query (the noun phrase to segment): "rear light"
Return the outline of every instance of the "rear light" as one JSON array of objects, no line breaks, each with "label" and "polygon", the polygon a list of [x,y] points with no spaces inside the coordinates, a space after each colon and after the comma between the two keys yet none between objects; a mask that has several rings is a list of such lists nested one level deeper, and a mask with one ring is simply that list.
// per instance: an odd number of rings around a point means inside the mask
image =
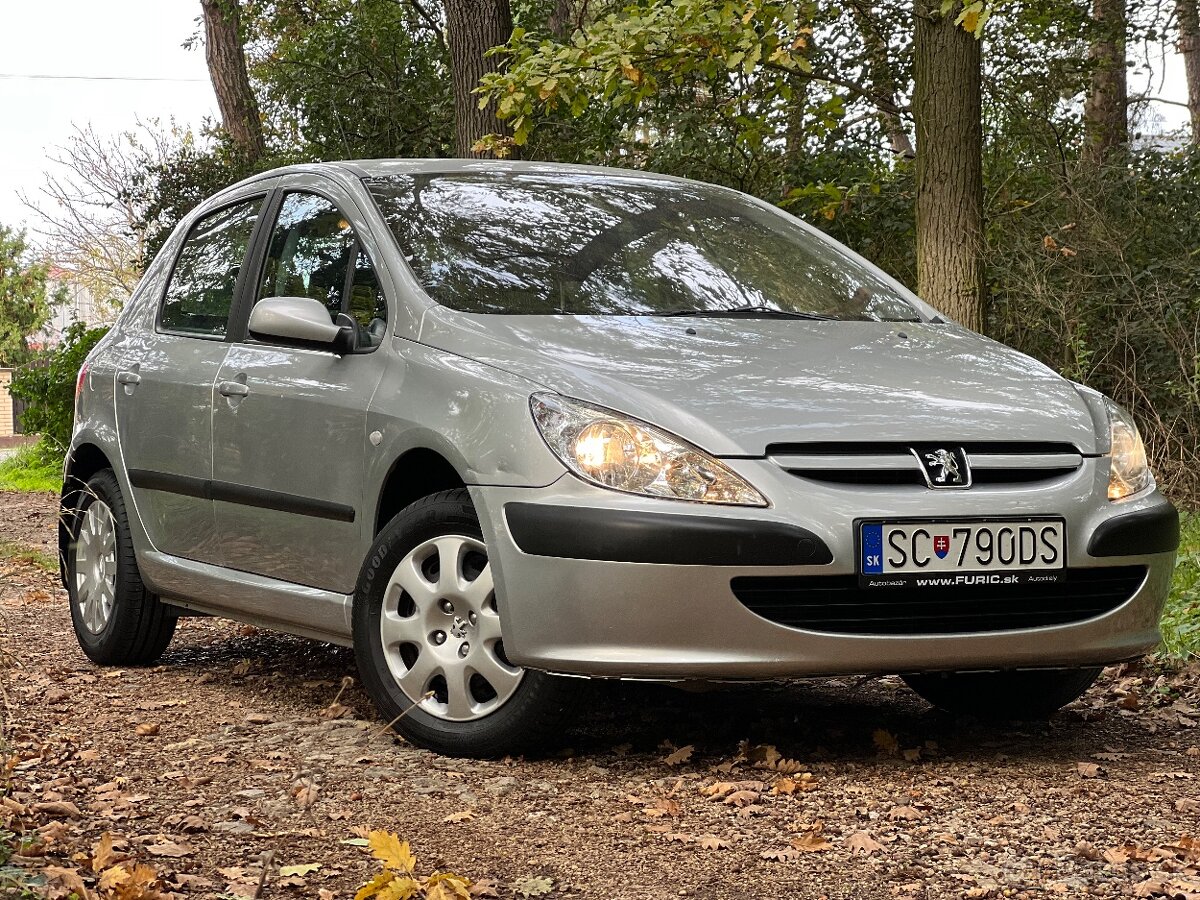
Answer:
[{"label": "rear light", "polygon": [[85,362],[82,366],[77,377],[77,380],[75,388],[75,397],[77,401],[82,390],[89,371],[89,363]]}]

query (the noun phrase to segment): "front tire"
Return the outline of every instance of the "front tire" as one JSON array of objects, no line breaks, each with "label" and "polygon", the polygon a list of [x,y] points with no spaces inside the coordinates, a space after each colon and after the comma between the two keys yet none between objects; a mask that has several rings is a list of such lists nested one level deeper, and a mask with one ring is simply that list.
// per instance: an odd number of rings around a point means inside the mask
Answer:
[{"label": "front tire", "polygon": [[82,650],[93,662],[103,665],[139,665],[154,662],[162,655],[173,636],[177,620],[143,583],[134,553],[125,503],[113,470],[105,469],[93,476],[80,493],[80,500],[72,519],[72,532],[67,554],[67,585],[74,630]]},{"label": "front tire", "polygon": [[982,719],[1045,719],[1083,695],[1101,673],[1101,668],[1078,668],[1080,669],[925,673],[904,675],[903,679],[909,687],[933,705],[951,713],[972,715]]},{"label": "front tire", "polygon": [[359,579],[353,610],[354,649],[362,681],[384,719],[410,742],[448,756],[489,757],[520,752],[540,746],[556,732],[564,715],[572,686],[568,680],[514,666],[505,656],[491,569],[481,528],[467,489],[432,494],[410,505],[384,527],[374,544]]}]

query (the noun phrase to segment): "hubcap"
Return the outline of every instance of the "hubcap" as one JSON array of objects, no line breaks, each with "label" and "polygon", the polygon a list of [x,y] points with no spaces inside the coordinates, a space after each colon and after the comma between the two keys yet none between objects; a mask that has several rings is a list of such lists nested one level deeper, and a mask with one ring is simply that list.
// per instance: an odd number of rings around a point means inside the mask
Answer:
[{"label": "hubcap", "polygon": [[116,533],[114,517],[108,505],[97,498],[90,504],[84,514],[74,550],[74,572],[76,595],[81,620],[89,632],[97,634],[104,630],[112,615],[115,601],[116,557]]},{"label": "hubcap", "polygon": [[447,535],[424,542],[407,554],[393,573],[385,591],[380,622],[382,644],[389,671],[402,691],[425,711],[447,721],[466,722],[491,714],[512,697],[525,672],[507,661],[504,652],[491,570],[484,544],[476,538],[458,535]]}]

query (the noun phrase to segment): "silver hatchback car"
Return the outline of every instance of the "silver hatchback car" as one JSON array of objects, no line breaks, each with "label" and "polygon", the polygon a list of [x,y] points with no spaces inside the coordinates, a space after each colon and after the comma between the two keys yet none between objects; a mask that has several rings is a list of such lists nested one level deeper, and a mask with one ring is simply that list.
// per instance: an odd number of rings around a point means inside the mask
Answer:
[{"label": "silver hatchback car", "polygon": [[185,218],[151,266],[122,315],[79,373],[76,429],[66,465],[60,543],[78,642],[95,662],[124,665],[157,659],[182,615],[219,615],[353,647],[363,682],[382,714],[415,743],[452,755],[494,755],[536,745],[569,706],[575,676],[680,681],[766,679],[836,673],[899,673],[925,698],[950,711],[1043,716],[1082,694],[1102,666],[1152,649],[1178,546],[1178,514],[1157,491],[1136,426],[1121,407],[1024,356],[948,321],[880,270],[786,213],[732,190],[661,176],[583,167],[474,161],[369,161],[294,167],[265,173],[220,192]]}]

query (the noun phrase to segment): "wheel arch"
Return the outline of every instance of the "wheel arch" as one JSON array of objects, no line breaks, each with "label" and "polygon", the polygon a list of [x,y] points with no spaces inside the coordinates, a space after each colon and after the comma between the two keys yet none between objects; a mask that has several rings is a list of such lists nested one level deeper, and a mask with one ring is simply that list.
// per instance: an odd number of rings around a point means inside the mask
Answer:
[{"label": "wheel arch", "polygon": [[442,491],[466,487],[466,483],[457,468],[439,451],[423,446],[416,446],[405,451],[392,464],[384,480],[378,496],[373,524],[373,534],[377,536],[384,526],[408,505],[425,496]]},{"label": "wheel arch", "polygon": [[71,536],[74,531],[79,500],[88,480],[98,472],[113,466],[107,455],[98,445],[88,442],[83,442],[71,448],[64,466],[64,475],[60,498],[60,510],[57,525],[60,577],[66,587],[66,562]]}]

